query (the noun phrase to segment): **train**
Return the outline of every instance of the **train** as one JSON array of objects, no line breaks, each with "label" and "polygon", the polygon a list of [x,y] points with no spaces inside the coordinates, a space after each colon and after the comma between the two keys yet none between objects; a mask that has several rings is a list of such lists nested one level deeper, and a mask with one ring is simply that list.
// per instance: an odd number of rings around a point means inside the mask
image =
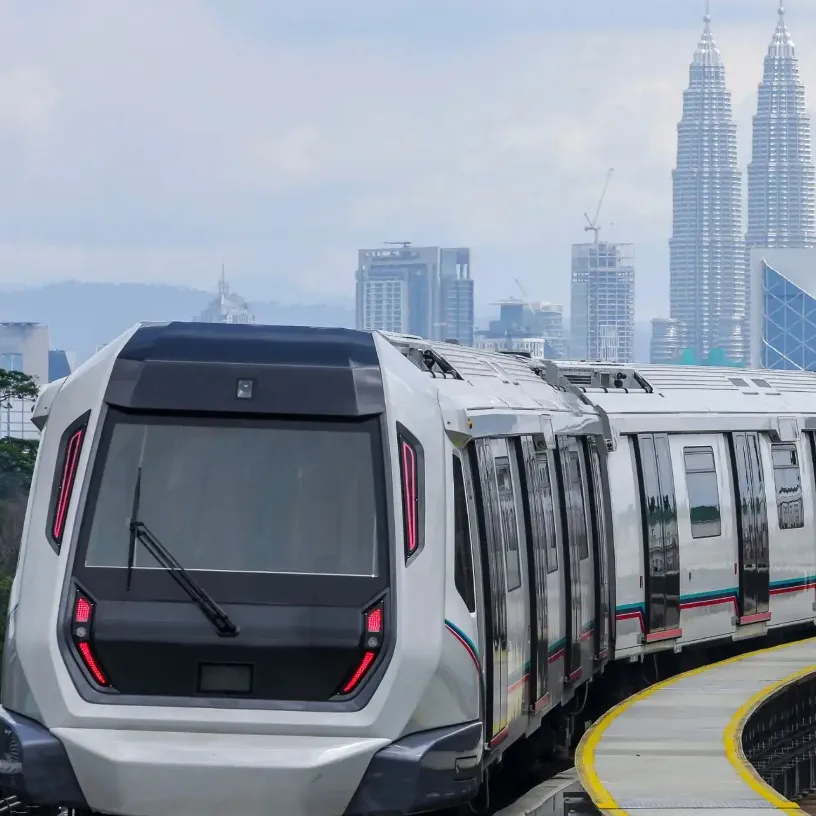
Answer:
[{"label": "train", "polygon": [[41,434],[6,625],[0,698],[0,793],[46,814],[178,815],[399,816],[443,809],[477,811],[498,769],[524,768],[548,751],[568,748],[593,703],[622,696],[635,675],[742,641],[813,625],[816,614],[816,547],[812,541],[816,496],[816,376],[812,373],[550,361],[387,333],[322,328],[170,322],[137,324],[64,379],[44,386],[31,417]]}]

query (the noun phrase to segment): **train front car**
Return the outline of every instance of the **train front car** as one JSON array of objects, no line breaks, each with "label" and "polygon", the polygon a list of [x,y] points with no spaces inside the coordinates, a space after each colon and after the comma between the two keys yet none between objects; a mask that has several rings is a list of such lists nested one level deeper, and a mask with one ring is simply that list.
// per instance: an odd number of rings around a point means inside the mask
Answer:
[{"label": "train front car", "polygon": [[452,693],[450,658],[444,634],[445,540],[444,436],[437,397],[428,379],[381,336],[345,330],[176,323],[136,326],[43,396],[35,415],[44,432],[32,489],[7,634],[3,681],[0,788],[30,804],[130,816],[269,814],[324,816],[410,812],[468,800],[477,790],[482,738],[477,695]]}]

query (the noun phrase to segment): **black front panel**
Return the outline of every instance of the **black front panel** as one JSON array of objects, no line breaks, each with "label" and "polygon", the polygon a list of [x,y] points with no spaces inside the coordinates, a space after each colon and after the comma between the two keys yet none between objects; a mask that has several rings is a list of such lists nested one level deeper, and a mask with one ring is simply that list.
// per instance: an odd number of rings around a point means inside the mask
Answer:
[{"label": "black front panel", "polygon": [[119,694],[182,697],[214,697],[233,696],[269,700],[327,701],[334,696],[358,664],[363,618],[358,609],[328,606],[314,607],[262,604],[222,604],[225,610],[241,629],[237,638],[220,638],[189,599],[177,602],[156,602],[98,601],[94,624],[94,642],[97,658]]},{"label": "black front panel", "polygon": [[384,410],[384,391],[372,334],[341,329],[227,324],[175,323],[139,328],[121,351],[112,371],[104,401],[111,406],[143,410],[236,413],[248,415],[343,416],[380,415]]},{"label": "black front panel", "polygon": [[[91,644],[113,694],[162,698],[228,698],[289,703],[337,700],[373,643],[365,614],[382,601],[386,603],[376,619],[377,665],[384,660],[394,627],[394,611],[389,603],[389,510],[383,417],[371,411],[384,400],[372,337],[360,332],[271,327],[175,324],[140,329],[123,351],[109,389],[109,402],[84,505],[73,570],[75,584],[94,606]],[[213,617],[212,604],[238,628],[226,633]],[[157,554],[155,540],[172,558]]]}]

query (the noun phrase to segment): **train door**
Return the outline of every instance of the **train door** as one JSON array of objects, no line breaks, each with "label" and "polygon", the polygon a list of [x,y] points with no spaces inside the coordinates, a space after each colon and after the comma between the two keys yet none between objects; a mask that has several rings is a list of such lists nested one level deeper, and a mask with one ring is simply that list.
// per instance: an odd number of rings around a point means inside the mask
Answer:
[{"label": "train door", "polygon": [[759,433],[750,433],[747,438],[749,454],[755,474],[754,483],[755,487],[756,529],[757,538],[756,547],[756,584],[757,612],[761,615],[767,615],[770,610],[770,567],[769,536],[767,503]]},{"label": "train door", "polygon": [[494,459],[505,564],[507,620],[507,656],[508,676],[507,699],[507,726],[513,731],[513,722],[520,718],[526,718],[529,701],[529,688],[526,675],[529,659],[530,637],[528,621],[528,597],[525,586],[526,572],[521,548],[525,540],[520,484],[522,463],[518,461],[516,441],[501,438],[491,440]]},{"label": "train door", "polygon": [[638,439],[638,455],[644,537],[646,615],[644,621],[646,640],[658,640],[660,636],[672,634],[679,628],[680,614],[680,597],[679,548],[675,493],[668,436],[664,434],[639,434]]},{"label": "train door", "polygon": [[610,643],[609,576],[608,578],[610,551],[607,530],[606,506],[600,460],[596,440],[590,436],[586,441],[589,464],[590,505],[592,509],[595,577],[594,583],[595,619],[594,656],[596,660],[602,660],[608,655]]},{"label": "train door", "polygon": [[739,544],[738,570],[739,576],[739,610],[741,619],[749,619],[755,616],[768,614],[769,608],[769,548],[766,498],[758,434],[754,432],[731,433],[731,455],[736,487],[738,511],[737,516]]},{"label": "train door", "polygon": [[563,561],[565,572],[566,643],[565,670],[565,680],[572,683],[581,676],[581,642],[583,613],[582,604],[581,563],[582,548],[587,546],[586,525],[582,518],[584,513],[580,490],[581,481],[580,454],[577,442],[574,438],[558,437],[557,444],[561,479],[562,513],[564,520],[564,554]]},{"label": "train door", "polygon": [[559,695],[566,674],[565,669],[567,638],[567,620],[570,616],[570,608],[568,600],[567,581],[563,568],[559,570],[559,560],[566,547],[565,539],[564,522],[560,507],[557,455],[554,450],[537,453],[536,462],[542,486],[542,498],[545,510],[545,519],[549,527],[547,553],[547,591],[549,632],[550,636],[548,677],[551,694],[556,688]]},{"label": "train door", "polygon": [[535,714],[547,705],[549,696],[548,670],[549,664],[549,650],[551,641],[548,610],[547,574],[547,560],[548,548],[555,543],[555,533],[552,521],[552,498],[546,449],[542,440],[537,453],[536,444],[531,436],[519,439],[520,452],[519,461],[523,463],[522,476],[527,488],[521,491],[524,498],[525,526],[528,532],[527,545],[527,570],[529,591],[531,644],[529,681],[530,689],[529,695],[531,713]]},{"label": "train door", "polygon": [[505,578],[494,462],[489,439],[477,439],[474,443],[475,456],[470,457],[473,472],[472,477],[477,508],[485,606],[485,627],[487,646],[484,656],[485,686],[485,731],[490,747],[498,745],[506,734],[507,702],[507,619]]},{"label": "train door", "polygon": [[483,563],[486,567],[485,591],[490,599],[492,646],[492,661],[488,672],[486,711],[490,722],[486,724],[490,747],[496,747],[508,736],[511,722],[526,714],[526,700],[525,667],[528,659],[529,639],[524,578],[520,545],[523,539],[519,527],[519,474],[514,456],[505,439],[480,439],[475,441],[477,469],[474,479],[479,489],[480,533],[483,532]]}]

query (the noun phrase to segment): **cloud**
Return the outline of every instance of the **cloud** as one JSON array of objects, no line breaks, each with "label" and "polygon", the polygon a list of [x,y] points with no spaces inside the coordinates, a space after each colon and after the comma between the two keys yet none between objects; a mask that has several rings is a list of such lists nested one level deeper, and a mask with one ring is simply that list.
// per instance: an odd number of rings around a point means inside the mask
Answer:
[{"label": "cloud", "polygon": [[[570,242],[585,239],[583,212],[593,213],[609,166],[616,169],[600,218],[605,235],[637,243],[639,319],[667,310],[667,259],[676,127],[701,22],[673,3],[622,1],[613,20],[606,0],[567,4],[447,0],[350,4],[182,0],[122,4],[93,0],[3,5],[0,13],[0,283],[67,278],[151,280],[208,286],[224,259],[236,287],[250,298],[282,297],[308,287],[316,296],[352,294],[357,247],[395,240],[472,246],[479,302],[511,294],[517,276],[533,296],[568,303]],[[725,58],[745,155],[763,58],[775,21],[763,0],[741,0],[718,11],[714,29]],[[798,9],[790,21],[797,41],[806,45],[816,33],[816,15]],[[802,49],[803,77],[816,95],[816,57]]]}]

